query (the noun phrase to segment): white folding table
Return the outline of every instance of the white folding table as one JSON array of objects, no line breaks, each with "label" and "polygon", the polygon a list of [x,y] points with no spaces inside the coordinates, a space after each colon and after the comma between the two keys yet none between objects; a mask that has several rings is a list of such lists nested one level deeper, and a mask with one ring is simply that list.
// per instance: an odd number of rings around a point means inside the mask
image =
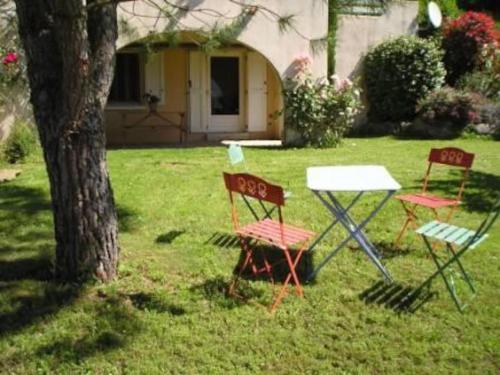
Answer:
[{"label": "white folding table", "polygon": [[[319,199],[332,215],[333,221],[318,237],[308,250],[313,252],[316,246],[332,229],[338,222],[344,227],[349,235],[321,261],[319,265],[309,275],[308,280],[312,280],[326,263],[351,239],[355,240],[383,275],[386,281],[392,281],[390,274],[381,263],[379,253],[363,231],[363,229],[378,212],[392,195],[401,188],[399,184],[383,166],[366,166],[331,166],[311,167],[307,169],[307,186]],[[364,194],[372,192],[386,192],[385,196],[374,208],[364,220],[357,224],[353,219],[349,212]],[[357,193],[350,203],[344,207],[336,197],[340,193]]]}]

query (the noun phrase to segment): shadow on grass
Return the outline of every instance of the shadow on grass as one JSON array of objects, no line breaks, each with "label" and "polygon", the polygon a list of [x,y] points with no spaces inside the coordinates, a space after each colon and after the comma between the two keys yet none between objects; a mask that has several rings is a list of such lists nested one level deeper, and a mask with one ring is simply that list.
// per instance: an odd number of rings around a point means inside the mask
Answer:
[{"label": "shadow on grass", "polygon": [[[500,176],[488,173],[471,170],[465,186],[461,207],[469,212],[487,213],[491,208],[500,190]],[[452,197],[456,196],[462,176],[461,170],[455,169],[450,170],[448,179],[432,179],[432,173],[428,185],[428,191],[431,193],[437,192],[439,196]],[[421,180],[416,180],[416,184],[408,188],[412,191],[419,191],[421,188]]]},{"label": "shadow on grass", "polygon": [[396,283],[387,284],[382,281],[378,281],[359,295],[359,298],[367,304],[374,304],[379,305],[399,313],[414,313],[432,298],[436,293],[432,292],[428,289],[418,290],[412,287],[406,286]]},{"label": "shadow on grass", "polygon": [[25,280],[30,279],[28,280],[48,281],[52,279],[53,275],[53,258],[51,250],[37,256],[28,258],[19,258],[12,260],[5,261],[0,258],[0,282],[4,282]]},{"label": "shadow on grass", "polygon": [[186,310],[183,308],[175,305],[165,300],[163,296],[152,293],[137,292],[139,293],[129,294],[128,297],[131,301],[133,306],[139,310],[148,311],[154,311],[158,313],[167,313],[173,316],[178,316],[186,314]]},{"label": "shadow on grass", "polygon": [[54,283],[43,283],[32,288],[13,283],[7,284],[8,288],[0,289],[1,295],[5,302],[0,305],[0,336],[14,333],[27,326],[39,322],[45,317],[50,316],[71,303],[79,296],[80,288],[69,285],[62,285]]},{"label": "shadow on grass", "polygon": [[128,207],[116,203],[116,209],[118,221],[119,231],[122,232],[132,232],[138,225],[137,219],[138,215],[136,211]]},{"label": "shadow on grass", "polygon": [[[74,303],[82,294],[82,286],[78,285],[62,284],[53,280],[53,262],[54,256],[53,221],[49,196],[46,190],[21,186],[13,182],[0,185],[0,233],[5,234],[0,237],[0,336],[7,336],[50,319],[62,309]],[[137,329],[137,325],[126,310],[131,308],[112,300],[104,303],[95,302],[97,324],[103,327],[97,336],[88,334],[88,337],[71,337],[50,344],[39,351],[39,355],[60,355],[63,359],[67,356],[74,360],[93,353],[122,345],[128,339],[123,332],[130,332],[131,336]],[[125,226],[122,230],[130,229],[134,214],[130,209],[119,208],[119,214]],[[80,326],[82,322],[74,322],[75,328]],[[133,324],[133,329],[125,329],[129,324]]]},{"label": "shadow on grass", "polygon": [[168,244],[172,243],[175,239],[185,233],[185,230],[172,230],[168,232],[157,237],[155,242],[158,243],[164,244]]},{"label": "shadow on grass", "polygon": [[95,316],[91,323],[87,322],[78,323],[78,329],[63,338],[41,347],[37,350],[36,355],[40,357],[50,357],[59,363],[60,361],[74,363],[80,363],[87,358],[99,354],[106,353],[118,348],[123,347],[130,343],[144,327],[138,316],[136,311],[131,307],[126,298],[115,296],[110,296],[101,301],[92,301],[92,306],[96,309],[93,312]]},{"label": "shadow on grass", "polygon": [[397,246],[392,242],[382,241],[372,243],[375,247],[383,259],[389,259],[408,255],[411,253],[411,249],[408,247],[404,247],[404,248]]},{"label": "shadow on grass", "polygon": [[260,299],[263,295],[263,291],[256,288],[248,281],[242,280],[238,283],[233,295],[229,295],[229,288],[232,281],[228,282],[221,277],[215,277],[217,278],[210,279],[201,284],[193,286],[190,290],[201,294],[205,300],[209,301],[222,308],[231,309],[245,305],[251,301]]},{"label": "shadow on grass", "polygon": [[[289,267],[284,252],[280,249],[274,247],[263,245],[252,245],[253,250],[253,261],[257,269],[263,269],[265,265],[264,261],[266,258],[272,268],[271,273],[274,282],[283,283],[288,275]],[[298,278],[301,283],[305,283],[313,268],[313,254],[304,250],[295,270]],[[250,267],[247,266],[243,272],[241,277],[247,280],[263,280],[270,281],[269,276],[266,272],[260,272],[255,276]],[[241,251],[239,259],[232,273],[238,274],[247,254]],[[297,255],[298,251],[294,250],[288,250],[293,261]]]},{"label": "shadow on grass", "polygon": [[240,246],[239,238],[236,235],[232,234],[216,232],[212,234],[210,238],[205,241],[205,244],[211,244],[217,246],[221,248],[239,248]]}]

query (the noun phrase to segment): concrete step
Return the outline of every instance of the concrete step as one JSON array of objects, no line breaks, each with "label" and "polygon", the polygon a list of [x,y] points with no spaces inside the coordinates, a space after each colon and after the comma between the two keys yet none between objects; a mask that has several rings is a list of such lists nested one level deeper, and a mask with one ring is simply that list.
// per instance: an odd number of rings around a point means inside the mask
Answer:
[{"label": "concrete step", "polygon": [[206,140],[210,142],[214,141],[231,140],[245,140],[250,139],[250,134],[246,132],[238,133],[230,132],[232,133],[222,133],[216,132],[218,133],[206,133]]}]

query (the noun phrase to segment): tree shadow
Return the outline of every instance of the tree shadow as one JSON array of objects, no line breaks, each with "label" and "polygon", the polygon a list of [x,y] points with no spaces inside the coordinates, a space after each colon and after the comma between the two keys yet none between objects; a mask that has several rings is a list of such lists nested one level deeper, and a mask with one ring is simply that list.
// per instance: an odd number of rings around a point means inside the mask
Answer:
[{"label": "tree shadow", "polygon": [[125,346],[134,339],[143,328],[143,324],[140,320],[135,309],[128,303],[128,299],[123,296],[111,296],[99,301],[93,301],[94,312],[95,316],[91,326],[86,327],[84,323],[78,330],[86,333],[82,334],[72,334],[39,348],[35,354],[39,357],[51,357],[66,363],[79,363],[92,356],[109,352],[118,348]]},{"label": "tree shadow", "polygon": [[5,303],[0,304],[0,336],[14,333],[29,325],[39,322],[45,317],[50,316],[71,303],[80,295],[80,287],[72,285],[64,285],[50,282],[42,283],[36,287],[28,288],[19,283],[4,284],[0,282],[3,287],[0,291],[0,295]]},{"label": "tree shadow", "polygon": [[0,259],[0,282],[8,282],[24,280],[50,281],[53,277],[53,257],[51,249],[51,250],[34,257],[9,260],[8,261]]},{"label": "tree shadow", "polygon": [[[63,284],[54,279],[53,266],[55,244],[54,239],[52,209],[48,193],[45,189],[22,186],[14,181],[0,185],[0,233],[5,233],[0,239],[0,336],[15,333],[25,327],[35,324],[56,313],[61,309],[73,303],[80,295],[82,286],[78,285]],[[134,215],[130,210],[121,208],[121,212],[128,219]]]},{"label": "tree shadow", "polygon": [[429,288],[421,289],[415,288],[397,283],[391,283],[389,284],[382,281],[377,281],[377,282],[364,291],[359,295],[359,299],[363,301],[368,305],[372,304],[379,305],[398,313],[414,313],[436,295],[438,293],[431,292]]},{"label": "tree shadow", "polygon": [[138,226],[137,220],[138,216],[137,212],[133,209],[116,203],[116,210],[118,221],[118,227],[120,232],[131,232],[135,230]]},{"label": "tree shadow", "polygon": [[[461,207],[469,212],[487,213],[491,208],[500,191],[500,176],[489,173],[471,170],[465,186]],[[462,176],[461,170],[455,169],[451,169],[448,174],[449,177],[445,179],[433,179],[431,175],[428,185],[428,191],[434,195],[434,192],[445,197],[452,197],[456,196]],[[407,188],[412,191],[417,191],[421,189],[421,180],[415,180],[416,184]]]}]

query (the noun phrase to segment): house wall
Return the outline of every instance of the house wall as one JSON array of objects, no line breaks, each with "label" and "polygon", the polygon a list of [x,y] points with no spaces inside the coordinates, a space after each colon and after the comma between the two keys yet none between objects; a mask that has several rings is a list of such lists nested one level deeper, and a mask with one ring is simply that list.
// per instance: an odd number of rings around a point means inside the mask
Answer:
[{"label": "house wall", "polygon": [[418,11],[418,1],[392,2],[386,12],[380,16],[372,16],[340,15],[337,33],[336,58],[336,62],[335,73],[342,78],[354,78],[360,71],[363,57],[371,47],[391,37],[407,34],[414,34],[417,29],[417,24],[416,20]]},{"label": "house wall", "polygon": [[[108,106],[105,111],[106,119],[106,132],[108,144],[114,146],[149,144],[172,144],[179,143],[179,131],[174,128],[164,127],[165,123],[161,118],[153,117],[141,121],[148,113],[148,108],[144,106],[127,107],[113,106]],[[166,49],[161,52],[163,56],[163,95],[165,99],[163,103],[159,105],[157,110],[160,115],[176,123],[180,120],[178,113],[184,113],[186,124],[188,120],[188,103],[189,97],[188,78],[188,67],[189,49],[180,47]],[[267,131],[245,134],[251,139],[279,139],[282,126],[282,117],[277,118],[274,114],[282,108],[281,93],[281,81],[271,64],[267,62]],[[205,140],[207,136],[203,133],[193,133],[189,135],[189,141]],[[134,124],[138,124],[130,128],[126,127]],[[245,84],[246,80],[241,83]]]},{"label": "house wall", "polygon": [[[294,59],[304,53],[311,55],[313,60],[311,67],[312,74],[317,77],[325,76],[327,72],[327,60],[326,49],[312,50],[310,41],[323,38],[327,36],[327,2],[322,0],[257,0],[252,3],[260,4],[269,10],[257,12],[251,19],[248,24],[237,38],[239,42],[252,48],[261,53],[271,63],[282,78],[292,76],[295,70],[293,64]],[[129,33],[121,33],[118,42],[118,47],[124,46],[134,41],[148,36],[152,31],[158,33],[172,26],[168,18],[157,18],[158,10],[142,1],[120,3],[119,18],[128,25]],[[174,26],[179,30],[194,31],[208,28],[216,22],[220,24],[224,23],[224,18],[211,16],[201,13],[192,12],[178,15],[179,22]],[[195,0],[181,1],[177,0],[179,4],[186,5],[195,10],[200,8],[216,10],[226,15],[226,19],[237,16],[241,11],[241,6],[227,0]],[[294,15],[293,22],[294,30],[280,31],[278,23],[269,11],[283,15]],[[140,14],[151,18],[134,16],[134,14]]]}]

